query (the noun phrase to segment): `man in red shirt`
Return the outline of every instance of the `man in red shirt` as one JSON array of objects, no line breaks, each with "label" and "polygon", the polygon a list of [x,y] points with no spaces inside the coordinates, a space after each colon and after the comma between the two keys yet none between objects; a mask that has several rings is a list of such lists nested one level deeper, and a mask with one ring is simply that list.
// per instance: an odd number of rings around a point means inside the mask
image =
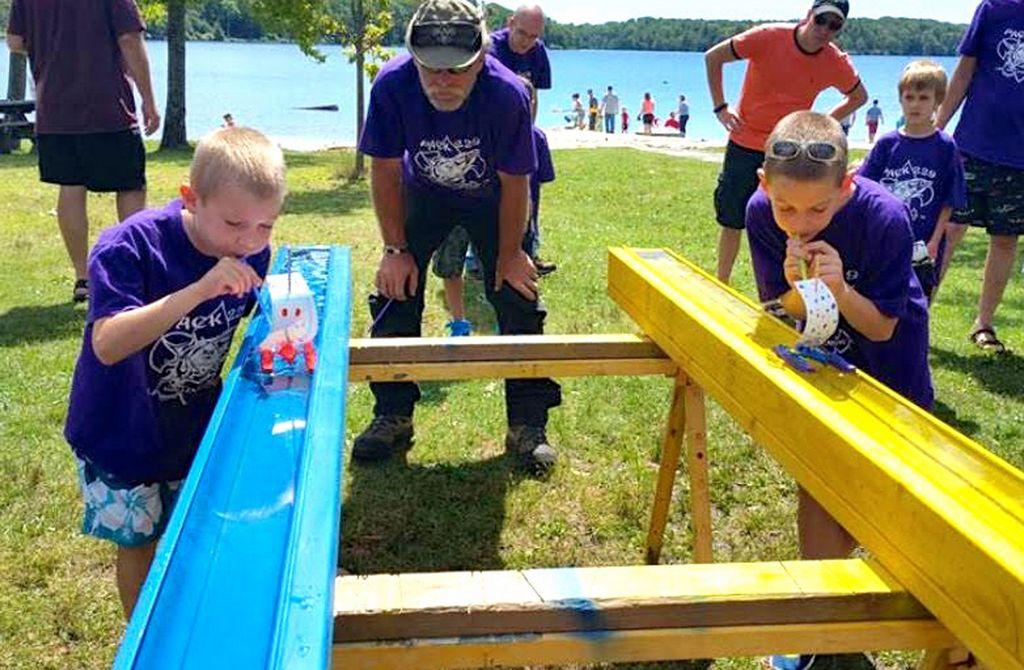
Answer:
[{"label": "man in red shirt", "polygon": [[[727,284],[740,247],[747,201],[757,188],[757,171],[764,162],[764,144],[778,121],[791,112],[810,109],[819,93],[832,86],[844,94],[844,100],[828,113],[839,121],[867,102],[867,92],[848,56],[831,41],[841,31],[849,12],[849,0],[815,0],[804,20],[798,24],[763,24],[715,45],[705,55],[708,82],[716,116],[729,133],[729,142],[714,198],[717,220],[721,227],[718,248],[717,277]],[[722,75],[724,63],[747,59],[748,65],[738,105],[734,109],[725,100]]]},{"label": "man in red shirt", "polygon": [[28,54],[36,89],[36,136],[41,181],[59,185],[57,220],[76,275],[73,298],[77,302],[88,299],[87,270],[88,238],[87,191],[116,192],[118,215],[120,220],[145,207],[145,155],[131,83],[137,88],[142,101],[142,127],[150,135],[161,125],[155,102],[144,38],[145,27],[134,0],[108,0],[104,2],[58,2],[54,0],[13,0],[10,11],[6,40],[11,51]]}]

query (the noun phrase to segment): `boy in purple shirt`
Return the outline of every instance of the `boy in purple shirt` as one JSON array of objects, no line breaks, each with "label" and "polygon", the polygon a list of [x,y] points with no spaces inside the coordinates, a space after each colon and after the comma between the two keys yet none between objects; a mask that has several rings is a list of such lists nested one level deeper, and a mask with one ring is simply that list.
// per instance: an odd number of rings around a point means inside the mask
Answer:
[{"label": "boy in purple shirt", "polygon": [[878,141],[859,171],[860,175],[879,183],[907,205],[915,238],[913,268],[930,303],[942,277],[936,269],[944,267],[943,258],[946,228],[954,207],[963,207],[966,203],[966,189],[962,162],[954,140],[934,125],[935,114],[946,93],[946,75],[940,64],[928,59],[909,63],[901,75],[898,87],[901,104],[906,123],[902,129],[885,134]]},{"label": "boy in purple shirt", "polygon": [[[759,172],[761,188],[747,205],[746,222],[757,288],[762,302],[777,304],[796,320],[806,318],[804,303],[794,284],[803,277],[805,264],[808,276],[822,280],[835,298],[840,312],[839,328],[826,346],[922,407],[930,409],[934,400],[928,361],[928,313],[926,300],[911,266],[913,238],[906,206],[882,187],[867,179],[847,175],[847,140],[837,120],[812,112],[797,112],[784,117],[767,140],[765,165]],[[799,489],[798,528],[802,558],[809,559],[843,558],[853,550],[854,540],[815,500]],[[819,659],[796,667],[834,667]]]},{"label": "boy in purple shirt", "polygon": [[948,94],[938,113],[937,126],[942,130],[963,102],[964,106],[954,136],[963,155],[967,186],[967,206],[954,212],[950,229],[947,256],[951,256],[956,245],[965,233],[967,224],[985,228],[989,235],[989,245],[977,315],[969,335],[971,341],[984,350],[1002,353],[1006,348],[996,335],[993,324],[995,314],[1015,263],[1018,237],[1024,232],[1024,64],[1020,55],[1024,50],[1024,0],[982,0],[959,46],[960,59],[951,80]]},{"label": "boy in purple shirt", "polygon": [[[527,92],[514,74],[487,52],[487,35],[482,11],[472,0],[426,0],[415,12],[405,36],[409,53],[390,59],[375,79],[360,149],[372,157],[371,192],[384,246],[376,281],[377,294],[370,298],[373,337],[420,336],[426,264],[453,227],[460,224],[468,233],[483,266],[485,292],[496,310],[501,334],[541,334],[546,313],[539,301],[536,268],[521,246],[529,208],[529,176],[537,167]],[[556,451],[546,442],[547,410],[561,403],[560,387],[550,379],[506,379],[507,449],[525,469],[543,474],[556,462]],[[374,419],[353,443],[353,458],[365,462],[384,460],[411,447],[413,434],[412,413],[420,394],[414,382],[371,383],[375,398]]]},{"label": "boy in purple shirt", "polygon": [[161,124],[152,88],[144,36],[145,27],[134,0],[107,0],[103,2],[57,2],[53,0],[12,0],[6,37],[10,51],[28,54],[36,89],[36,141],[41,181],[59,185],[57,213],[58,224],[76,275],[72,298],[76,303],[88,299],[87,266],[88,242],[87,191],[116,193],[118,217],[122,220],[145,206],[145,150],[139,132],[132,81],[141,96],[145,134],[153,134]]},{"label": "boy in purple shirt", "polygon": [[551,76],[549,59],[546,47],[542,39],[545,19],[542,9],[537,5],[522,5],[508,18],[508,27],[495,31],[491,36],[490,52],[504,65],[518,75],[529,79],[535,89],[551,89]]},{"label": "boy in purple shirt", "polygon": [[197,144],[188,185],[181,186],[181,198],[160,209],[143,210],[101,234],[88,260],[92,291],[82,348],[73,377],[65,435],[75,454],[85,503],[83,532],[118,544],[116,582],[126,617],[130,616],[155,550],[221,390],[220,372],[239,321],[253,306],[253,289],[261,284],[269,262],[269,239],[284,196],[284,160],[279,148],[253,129],[234,127],[216,130]]}]

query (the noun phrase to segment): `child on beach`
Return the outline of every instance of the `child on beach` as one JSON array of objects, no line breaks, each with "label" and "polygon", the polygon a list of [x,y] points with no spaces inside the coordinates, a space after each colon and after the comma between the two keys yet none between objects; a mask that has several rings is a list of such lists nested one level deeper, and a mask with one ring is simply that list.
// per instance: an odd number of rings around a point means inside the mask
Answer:
[{"label": "child on beach", "polygon": [[[922,407],[930,409],[934,399],[928,360],[928,313],[926,300],[911,266],[913,239],[906,207],[881,186],[862,177],[847,175],[847,140],[835,118],[805,111],[789,114],[779,122],[765,144],[765,163],[758,173],[760,188],[749,201],[745,221],[759,296],[763,302],[779,304],[792,318],[806,318],[804,303],[794,286],[808,267],[808,276],[822,280],[834,296],[840,312],[839,328],[826,346]],[[802,558],[809,559],[844,558],[855,548],[853,538],[803,489],[798,490],[798,531]],[[807,655],[791,668],[837,667],[821,654],[814,660]],[[786,667],[785,662],[773,660],[773,667]]]},{"label": "child on beach", "polygon": [[188,184],[180,187],[181,198],[159,209],[143,210],[101,233],[87,264],[92,292],[81,351],[72,380],[65,436],[75,454],[84,501],[83,532],[117,544],[116,583],[126,617],[130,617],[154,553],[220,393],[220,373],[238,323],[254,304],[254,289],[260,286],[270,261],[269,240],[285,194],[285,166],[282,151],[259,132],[243,127],[220,128],[203,138],[196,147]]},{"label": "child on beach", "polygon": [[927,59],[909,63],[903,71],[898,86],[901,107],[907,124],[900,130],[888,133],[880,137],[859,171],[860,175],[879,183],[903,201],[908,207],[915,240],[913,267],[929,303],[933,299],[941,277],[936,268],[942,268],[946,231],[953,209],[966,205],[966,187],[962,162],[954,140],[935,126],[935,115],[946,94],[947,81],[945,71],[938,63]]},{"label": "child on beach", "polygon": [[623,107],[621,111],[621,125],[622,133],[627,133],[629,126],[629,112],[627,108]]}]

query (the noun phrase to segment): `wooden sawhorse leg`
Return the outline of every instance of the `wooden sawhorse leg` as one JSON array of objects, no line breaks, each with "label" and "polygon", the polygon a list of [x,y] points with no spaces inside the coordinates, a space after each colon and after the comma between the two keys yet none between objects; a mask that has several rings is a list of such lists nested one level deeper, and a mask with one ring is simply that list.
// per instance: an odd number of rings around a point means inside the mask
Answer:
[{"label": "wooden sawhorse leg", "polygon": [[668,420],[662,444],[658,479],[646,546],[646,562],[653,565],[659,562],[682,444],[686,442],[690,487],[690,511],[695,543],[693,560],[698,563],[712,562],[711,522],[706,444],[705,400],[703,390],[681,371],[676,376]]}]

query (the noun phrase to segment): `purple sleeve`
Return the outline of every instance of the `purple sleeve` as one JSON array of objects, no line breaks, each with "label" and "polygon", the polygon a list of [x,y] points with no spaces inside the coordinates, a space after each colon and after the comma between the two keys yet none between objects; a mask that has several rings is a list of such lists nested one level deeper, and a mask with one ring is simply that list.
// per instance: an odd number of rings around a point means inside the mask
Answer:
[{"label": "purple sleeve", "polygon": [[947,180],[948,192],[944,204],[957,209],[963,208],[967,206],[967,196],[966,181],[962,156],[958,150],[954,148],[947,171]]},{"label": "purple sleeve", "polygon": [[872,262],[867,263],[856,289],[858,293],[867,298],[885,315],[899,319],[904,316],[909,299],[912,250],[914,238],[907,212],[900,203],[894,202],[882,211],[870,212],[886,222],[882,234],[875,242],[874,252],[870,255]]},{"label": "purple sleeve", "polygon": [[362,153],[379,158],[398,158],[403,156],[405,151],[404,138],[400,113],[400,106],[391,91],[391,72],[380,76],[371,89],[369,106],[363,133],[359,143],[359,149]]},{"label": "purple sleeve", "polygon": [[978,56],[981,50],[983,37],[982,33],[988,6],[988,2],[984,1],[979,4],[976,10],[973,18],[958,47],[958,53],[962,56],[974,57]]},{"label": "purple sleeve", "polygon": [[536,78],[532,82],[536,89],[550,89],[552,85],[551,80],[551,74],[549,58],[546,46],[542,43],[538,43],[538,47],[536,59]]},{"label": "purple sleeve", "polygon": [[137,5],[134,0],[111,0],[109,3],[111,23],[114,33],[119,36],[124,34],[144,31],[146,27],[142,19]]},{"label": "purple sleeve", "polygon": [[547,140],[542,133],[538,133],[535,137],[538,166],[537,173],[537,178],[540,183],[548,183],[555,181],[555,174],[554,167]]},{"label": "purple sleeve", "polygon": [[506,174],[517,175],[527,175],[537,170],[537,158],[526,90],[517,83],[516,89],[509,99],[510,104],[500,111],[500,117],[495,119],[499,125],[497,135],[498,141],[495,164],[495,169]]},{"label": "purple sleeve", "polygon": [[858,170],[859,175],[873,181],[877,182],[882,178],[885,165],[889,152],[888,143],[880,140],[871,150],[864,162]]},{"label": "purple sleeve", "polygon": [[118,238],[111,240],[99,240],[91,252],[88,265],[90,297],[87,321],[92,323],[100,319],[132,309],[144,306],[145,284],[141,257],[137,248],[125,239]]},{"label": "purple sleeve", "polygon": [[26,30],[23,4],[23,0],[13,0],[10,9],[7,29],[7,33],[20,36],[25,36]]},{"label": "purple sleeve", "polygon": [[755,279],[760,300],[764,302],[775,300],[791,289],[785,278],[783,266],[786,252],[785,248],[786,240],[785,235],[777,226],[772,215],[770,204],[759,192],[748,203],[746,214],[746,227]]}]

